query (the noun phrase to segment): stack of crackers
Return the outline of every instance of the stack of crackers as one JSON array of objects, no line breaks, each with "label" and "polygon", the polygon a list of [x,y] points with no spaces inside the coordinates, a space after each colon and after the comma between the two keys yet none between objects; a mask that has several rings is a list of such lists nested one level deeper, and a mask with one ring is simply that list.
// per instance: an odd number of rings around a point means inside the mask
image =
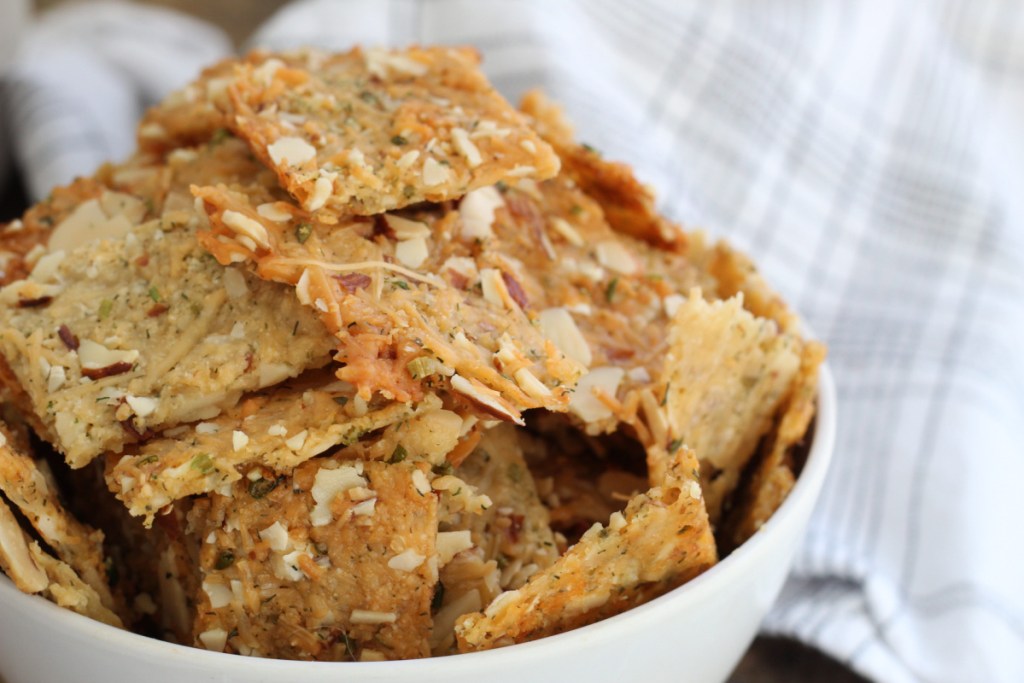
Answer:
[{"label": "stack of crackers", "polygon": [[450,654],[527,641],[594,622],[661,595],[707,569],[765,522],[790,490],[814,409],[821,345],[801,338],[796,319],[741,254],[664,220],[630,169],[577,142],[558,108],[534,92],[515,110],[488,84],[471,49],[416,48],[400,51],[257,53],[216,65],[144,116],[134,157],[61,188],[0,232],[0,375],[4,404],[0,471],[0,566],[19,588],[99,620],[212,650],[289,659],[370,661]]}]

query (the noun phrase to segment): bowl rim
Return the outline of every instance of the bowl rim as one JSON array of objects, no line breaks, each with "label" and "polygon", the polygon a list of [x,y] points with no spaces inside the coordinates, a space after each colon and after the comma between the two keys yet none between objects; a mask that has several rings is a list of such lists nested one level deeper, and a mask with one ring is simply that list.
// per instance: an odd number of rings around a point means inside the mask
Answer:
[{"label": "bowl rim", "polygon": [[667,612],[676,612],[704,602],[723,587],[730,585],[732,577],[745,573],[764,551],[765,546],[771,542],[774,530],[798,513],[804,499],[809,497],[811,507],[820,492],[834,449],[837,410],[835,384],[828,363],[823,363],[819,375],[815,430],[805,464],[786,500],[758,532],[709,570],[654,600],[598,622],[539,640],[491,650],[444,657],[378,662],[316,662],[247,657],[172,643],[110,626],[58,606],[39,596],[24,594],[4,575],[0,573],[0,604],[16,607],[18,612],[35,611],[42,616],[48,609],[53,631],[63,631],[84,640],[94,640],[115,651],[133,651],[155,663],[187,656],[190,666],[229,667],[236,672],[299,674],[333,670],[379,674],[448,671],[483,665],[500,666],[511,658],[518,663],[542,660],[553,654],[563,655],[573,646],[609,644],[621,645],[621,635],[633,631],[643,621],[655,621]]}]

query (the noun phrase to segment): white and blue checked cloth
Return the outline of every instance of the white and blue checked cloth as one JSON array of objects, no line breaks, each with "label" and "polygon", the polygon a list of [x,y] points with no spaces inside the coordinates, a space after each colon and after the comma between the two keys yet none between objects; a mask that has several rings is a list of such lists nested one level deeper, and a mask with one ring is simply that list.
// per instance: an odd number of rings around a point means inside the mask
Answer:
[{"label": "white and blue checked cloth", "polygon": [[[1024,355],[1018,346],[1024,338],[1024,5],[1014,0],[975,2],[831,2],[772,0],[706,3],[593,1],[309,0],[286,7],[255,35],[251,44],[282,49],[307,44],[344,49],[353,44],[459,43],[479,46],[492,81],[512,100],[537,85],[565,104],[582,137],[612,158],[627,160],[658,189],[665,212],[689,227],[704,227],[752,254],[771,281],[827,341],[839,389],[839,431],[834,466],[789,582],[763,629],[817,646],[877,681],[1024,681]],[[132,125],[142,108],[230,49],[224,37],[209,27],[155,10],[92,3],[48,17],[31,29],[5,79],[4,108],[17,161],[34,197],[109,158],[124,157],[133,146]]]}]

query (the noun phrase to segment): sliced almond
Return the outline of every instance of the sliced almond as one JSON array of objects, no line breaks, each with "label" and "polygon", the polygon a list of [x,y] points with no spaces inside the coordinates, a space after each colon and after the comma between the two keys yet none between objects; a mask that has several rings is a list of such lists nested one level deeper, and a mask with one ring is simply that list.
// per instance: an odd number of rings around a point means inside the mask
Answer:
[{"label": "sliced almond", "polygon": [[592,361],[592,353],[588,343],[576,324],[570,312],[564,308],[549,308],[539,313],[539,320],[542,334],[551,341],[567,356],[589,368]]}]

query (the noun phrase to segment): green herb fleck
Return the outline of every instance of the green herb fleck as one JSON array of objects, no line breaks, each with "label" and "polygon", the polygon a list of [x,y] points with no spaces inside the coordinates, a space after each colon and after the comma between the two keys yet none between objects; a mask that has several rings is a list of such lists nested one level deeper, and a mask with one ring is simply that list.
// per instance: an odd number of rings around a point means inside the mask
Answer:
[{"label": "green herb fleck", "polygon": [[391,284],[398,288],[405,290],[409,290],[410,288],[407,282],[403,280],[391,280]]},{"label": "green herb fleck", "polygon": [[591,145],[586,143],[582,143],[582,147],[587,151],[593,154],[600,155],[600,151]]},{"label": "green herb fleck", "polygon": [[299,321],[295,321],[292,332],[292,336],[296,336],[297,331],[299,326]]},{"label": "green herb fleck", "polygon": [[158,461],[159,457],[155,454],[152,454],[145,457],[138,461],[137,465],[142,466],[154,463]]},{"label": "green herb fleck", "polygon": [[420,356],[408,362],[406,366],[411,377],[415,380],[419,380],[435,373],[437,366],[436,360],[428,356]]},{"label": "green herb fleck", "polygon": [[103,299],[100,304],[99,309],[99,317],[101,320],[105,319],[109,316],[112,311],[113,306],[113,302],[108,299]]},{"label": "green herb fleck", "polygon": [[402,146],[408,144],[408,140],[404,137],[400,135],[396,135],[391,138],[391,142],[393,145]]},{"label": "green herb fleck", "polygon": [[401,444],[397,445],[388,461],[389,464],[395,464],[403,461],[409,456],[406,450]]},{"label": "green herb fleck", "polygon": [[347,404],[350,398],[346,396],[338,396],[333,399],[337,404],[343,406]]},{"label": "green herb fleck", "polygon": [[233,552],[229,550],[221,552],[217,558],[214,566],[216,570],[224,570],[231,566],[235,560],[235,556]]},{"label": "green herb fleck", "polygon": [[148,291],[148,296],[155,302],[160,302],[161,298],[160,294],[158,290],[155,286],[151,286]]},{"label": "green herb fleck", "polygon": [[620,278],[614,277],[608,284],[605,291],[605,298],[607,302],[611,303],[614,297],[615,291]]},{"label": "green herb fleck", "polygon": [[579,216],[583,211],[582,207],[578,204],[574,204],[570,209],[570,213],[574,216]]},{"label": "green herb fleck", "polygon": [[300,244],[304,244],[308,239],[312,232],[312,226],[310,223],[302,222],[295,228],[295,236]]},{"label": "green herb fleck", "polygon": [[261,478],[249,482],[248,491],[251,497],[255,499],[260,499],[264,497],[276,488],[278,484],[278,480],[273,478],[267,479]]},{"label": "green herb fleck", "polygon": [[449,475],[453,472],[453,467],[451,463],[446,460],[439,464],[432,467],[432,471],[436,474],[440,476]]},{"label": "green herb fleck", "polygon": [[190,463],[190,468],[196,470],[204,475],[208,474],[213,471],[214,467],[210,454],[206,453],[202,453],[193,458]]},{"label": "green herb fleck", "polygon": [[369,104],[379,104],[379,100],[377,96],[371,92],[367,91],[362,91],[359,95],[360,99]]},{"label": "green herb fleck", "polygon": [[683,440],[681,438],[677,438],[672,441],[668,444],[668,451],[670,455],[676,453],[683,444]]}]

